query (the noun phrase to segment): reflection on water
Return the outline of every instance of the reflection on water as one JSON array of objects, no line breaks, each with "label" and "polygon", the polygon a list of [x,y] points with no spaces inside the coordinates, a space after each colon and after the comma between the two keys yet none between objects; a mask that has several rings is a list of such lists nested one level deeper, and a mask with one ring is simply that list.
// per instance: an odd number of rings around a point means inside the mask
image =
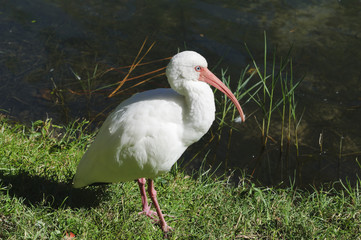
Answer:
[{"label": "reflection on water", "polygon": [[[263,182],[272,183],[287,179],[297,168],[296,175],[305,183],[349,177],[353,179],[360,169],[356,162],[361,153],[360,125],[361,109],[360,86],[361,74],[361,22],[359,18],[361,11],[361,2],[356,0],[342,1],[311,0],[305,1],[254,1],[240,3],[236,1],[111,1],[104,2],[92,1],[81,2],[77,1],[17,0],[3,2],[0,11],[0,107],[10,115],[24,122],[51,117],[57,122],[66,122],[79,117],[93,118],[105,109],[103,117],[117,104],[134,92],[108,99],[109,88],[95,93],[91,96],[71,93],[102,87],[120,80],[124,73],[114,72],[103,75],[96,75],[108,68],[129,65],[146,37],[158,43],[145,60],[159,59],[173,55],[177,50],[186,48],[198,51],[207,57],[211,66],[216,64],[222,56],[223,60],[219,67],[228,68],[232,79],[238,79],[239,73],[250,61],[244,47],[245,41],[257,60],[262,60],[263,48],[263,31],[266,31],[270,49],[277,48],[278,56],[284,56],[293,45],[294,74],[299,78],[306,75],[297,93],[299,111],[305,110],[299,132],[300,148],[300,158],[287,161],[279,156],[279,144],[270,145],[268,151],[262,155],[263,162],[256,160],[261,148],[257,124],[250,117],[239,133],[232,133],[232,147],[226,147],[227,140],[217,146],[217,159],[223,159],[226,151],[230,152],[230,162],[227,167],[247,169],[251,172],[257,167],[254,175]],[[136,91],[142,91],[148,88],[168,86],[164,78],[159,78],[141,86]],[[165,65],[165,62],[155,66],[144,67],[140,71],[146,72]],[[252,106],[244,105],[245,111],[254,112]],[[318,141],[323,136],[322,148]],[[277,121],[272,128],[277,129]]]}]

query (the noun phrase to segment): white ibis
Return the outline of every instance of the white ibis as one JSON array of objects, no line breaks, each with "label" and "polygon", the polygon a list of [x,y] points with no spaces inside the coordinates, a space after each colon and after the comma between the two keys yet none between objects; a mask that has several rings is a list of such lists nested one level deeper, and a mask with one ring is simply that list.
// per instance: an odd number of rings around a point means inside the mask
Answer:
[{"label": "white ibis", "polygon": [[[167,67],[166,74],[171,88],[146,91],[135,95],[121,103],[107,118],[98,133],[94,141],[82,158],[78,166],[72,185],[77,188],[100,182],[106,183],[130,181],[138,179],[143,207],[143,213],[152,218],[157,214],[159,218],[159,222],[163,231],[167,232],[171,229],[165,221],[156,198],[156,192],[153,185],[153,178],[170,170],[172,166],[189,146],[200,139],[210,128],[215,118],[215,107],[213,91],[208,84],[212,85],[224,93],[230,98],[237,108],[243,121],[245,117],[237,100],[230,90],[207,68],[207,61],[198,53],[191,51],[185,51],[174,55]],[[145,189],[145,178],[148,178],[148,192],[156,209],[156,213],[150,210],[147,200]]]}]

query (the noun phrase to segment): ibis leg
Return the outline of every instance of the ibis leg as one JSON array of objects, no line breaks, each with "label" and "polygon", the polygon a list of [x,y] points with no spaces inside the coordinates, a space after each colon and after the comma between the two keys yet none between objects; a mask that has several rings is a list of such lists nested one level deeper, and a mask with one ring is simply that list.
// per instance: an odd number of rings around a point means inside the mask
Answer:
[{"label": "ibis leg", "polygon": [[148,180],[148,192],[153,203],[156,209],[157,215],[158,213],[159,220],[161,227],[164,232],[167,232],[172,229],[169,227],[165,221],[164,217],[162,213],[156,197],[157,193],[155,189],[154,188],[153,180],[149,179]]},{"label": "ibis leg", "polygon": [[138,178],[138,183],[140,191],[142,204],[143,211],[138,214],[144,214],[152,219],[154,219],[153,215],[156,215],[157,213],[153,211],[150,210],[150,205],[148,205],[148,203],[145,189],[146,179],[144,178],[140,178],[139,180]]}]

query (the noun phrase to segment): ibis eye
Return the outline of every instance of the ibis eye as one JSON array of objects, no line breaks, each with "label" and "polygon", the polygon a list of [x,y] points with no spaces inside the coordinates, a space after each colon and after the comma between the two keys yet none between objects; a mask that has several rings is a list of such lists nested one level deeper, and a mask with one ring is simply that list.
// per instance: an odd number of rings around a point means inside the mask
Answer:
[{"label": "ibis eye", "polygon": [[201,72],[201,67],[200,66],[196,66],[195,69],[195,71],[199,72],[200,70]]}]

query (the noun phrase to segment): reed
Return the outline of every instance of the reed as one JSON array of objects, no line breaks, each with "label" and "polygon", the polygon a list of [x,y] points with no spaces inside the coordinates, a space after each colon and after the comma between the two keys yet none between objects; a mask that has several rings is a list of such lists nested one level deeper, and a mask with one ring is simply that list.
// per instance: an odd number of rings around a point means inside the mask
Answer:
[{"label": "reed", "polygon": [[[221,80],[231,89],[235,89],[234,94],[243,105],[249,104],[257,108],[247,110],[252,112],[247,116],[248,122],[253,120],[249,117],[254,115],[254,119],[259,127],[261,138],[261,149],[256,161],[260,162],[264,158],[268,161],[275,161],[267,156],[268,149],[268,140],[272,140],[273,143],[279,143],[280,148],[280,159],[282,163],[282,167],[288,168],[288,163],[290,156],[293,145],[296,150],[296,159],[299,155],[299,147],[298,132],[304,112],[299,113],[297,107],[297,100],[295,92],[302,80],[294,81],[293,68],[291,56],[291,47],[285,57],[277,58],[275,49],[270,54],[268,49],[266,33],[264,33],[264,47],[262,64],[259,64],[245,43],[245,47],[252,62],[242,70],[236,86],[231,86],[231,77],[227,74],[227,70],[221,70]],[[228,167],[229,154],[232,143],[232,134],[234,130],[243,132],[242,125],[233,124],[237,112],[230,100],[222,94],[216,98],[217,113],[216,114],[216,127],[215,136],[212,135],[209,139],[208,145],[217,147],[222,141],[226,142],[227,151],[224,161],[226,170]],[[216,164],[216,159],[212,159],[211,165]],[[214,145],[209,143],[216,140]],[[225,135],[228,139],[222,139]],[[204,148],[199,151],[207,151]],[[228,131],[226,135],[222,133]]]},{"label": "reed", "polygon": [[[291,57],[290,59],[291,47],[285,58],[280,59],[279,63],[277,63],[276,50],[275,48],[272,54],[272,64],[269,68],[267,59],[268,55],[266,33],[264,33],[264,46],[263,69],[256,61],[247,45],[245,45],[252,62],[252,66],[257,74],[259,81],[261,84],[260,95],[257,91],[257,94],[251,96],[253,101],[258,105],[262,113],[261,120],[259,124],[262,136],[262,142],[263,146],[267,146],[267,142],[271,137],[270,132],[273,113],[277,111],[281,112],[282,126],[281,141],[281,146],[283,146],[284,133],[283,130],[287,116],[288,118],[287,140],[289,143],[291,136],[291,120],[294,120],[296,115],[296,103],[294,94],[301,81],[294,83],[293,79],[292,62]],[[280,92],[281,97],[277,96],[275,92]],[[288,117],[286,113],[288,109]]]}]

